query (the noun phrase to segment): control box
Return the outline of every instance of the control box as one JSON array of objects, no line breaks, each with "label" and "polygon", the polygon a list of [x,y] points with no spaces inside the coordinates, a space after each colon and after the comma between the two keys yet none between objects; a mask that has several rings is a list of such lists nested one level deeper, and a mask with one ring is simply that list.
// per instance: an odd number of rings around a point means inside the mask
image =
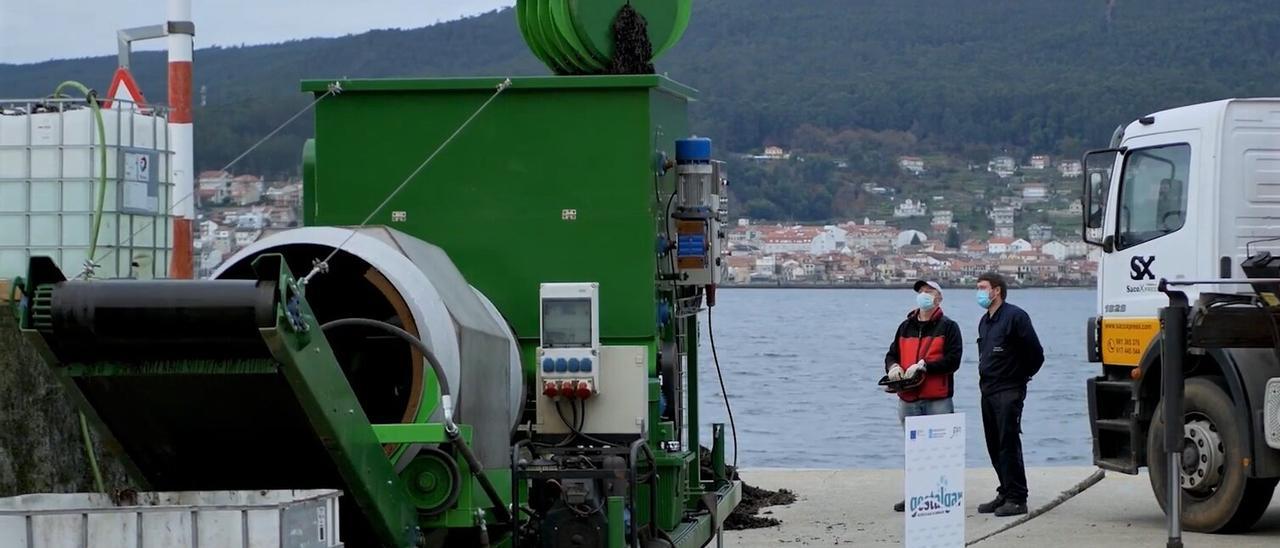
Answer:
[{"label": "control box", "polygon": [[678,276],[676,284],[694,286],[716,285],[720,282],[722,269],[720,253],[723,237],[721,225],[727,212],[723,210],[726,181],[723,170],[723,163],[711,160],[711,143],[709,139],[693,138],[676,141],[677,200],[668,220],[674,241],[675,264]]},{"label": "control box", "polygon": [[[583,399],[559,392],[551,396],[545,393],[536,395],[536,431],[541,434],[557,435],[571,433],[567,423],[577,421],[575,427],[582,433],[590,435],[614,435],[643,434],[647,432],[649,372],[649,348],[644,346],[603,346],[599,355],[599,366],[595,368],[600,380],[600,395]],[[539,367],[538,386],[562,381],[554,374],[546,374]]]},{"label": "control box", "polygon": [[599,309],[599,284],[593,283],[543,283],[540,288],[540,344],[537,350],[537,361],[540,382],[536,389],[547,395],[572,397],[576,399],[589,399],[601,393],[600,374]]}]

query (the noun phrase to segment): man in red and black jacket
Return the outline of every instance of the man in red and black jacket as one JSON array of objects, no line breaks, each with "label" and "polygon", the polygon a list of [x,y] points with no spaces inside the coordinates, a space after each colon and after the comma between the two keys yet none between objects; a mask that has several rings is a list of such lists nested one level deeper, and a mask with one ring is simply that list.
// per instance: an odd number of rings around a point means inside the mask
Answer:
[{"label": "man in red and black jacket", "polygon": [[[936,282],[922,280],[915,282],[916,306],[898,328],[894,340],[885,356],[885,368],[890,381],[923,377],[922,381],[912,389],[899,391],[899,420],[904,423],[907,416],[946,414],[953,413],[954,374],[960,366],[963,350],[963,341],[958,324],[944,315],[941,307],[942,289]],[[905,503],[900,501],[894,508],[898,512],[904,511]]]}]

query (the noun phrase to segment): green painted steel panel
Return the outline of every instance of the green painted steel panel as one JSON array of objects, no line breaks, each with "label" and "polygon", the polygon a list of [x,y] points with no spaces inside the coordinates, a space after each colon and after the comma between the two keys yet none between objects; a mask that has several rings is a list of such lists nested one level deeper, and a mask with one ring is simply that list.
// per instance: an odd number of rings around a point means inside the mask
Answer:
[{"label": "green painted steel panel", "polygon": [[[371,222],[391,226],[443,248],[469,282],[491,298],[525,343],[538,337],[538,284],[556,281],[598,281],[601,285],[601,339],[653,340],[656,336],[655,251],[657,219],[653,174],[656,138],[670,156],[674,140],[686,136],[684,88],[662,76],[520,78],[482,113]],[[316,105],[315,179],[305,207],[313,213],[312,225],[356,225],[493,93],[498,78],[463,79],[342,81],[344,92]],[[323,81],[307,81],[302,89],[321,90]],[[672,189],[674,174],[668,174],[661,188]],[[405,212],[405,222],[392,222],[395,211]],[[576,213],[576,220],[565,220],[566,209]]]},{"label": "green painted steel panel", "polygon": [[658,510],[657,523],[663,530],[670,531],[676,528],[684,518],[684,512],[685,502],[689,501],[688,482],[689,468],[697,465],[693,453],[683,452],[674,454],[660,453],[657,456],[659,474],[658,487]]}]

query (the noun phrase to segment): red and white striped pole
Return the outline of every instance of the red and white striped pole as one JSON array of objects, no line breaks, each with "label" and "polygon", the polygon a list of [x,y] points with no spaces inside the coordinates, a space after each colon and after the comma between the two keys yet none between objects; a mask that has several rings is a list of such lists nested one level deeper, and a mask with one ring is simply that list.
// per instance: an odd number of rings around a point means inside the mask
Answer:
[{"label": "red and white striped pole", "polygon": [[192,279],[194,272],[193,241],[194,205],[196,198],[194,194],[194,147],[191,101],[192,97],[193,25],[191,15],[192,0],[168,0],[167,23],[168,67],[168,101],[171,109],[168,122],[171,147],[174,153],[170,165],[173,186],[170,196],[173,219],[173,249],[168,276],[175,279]]}]

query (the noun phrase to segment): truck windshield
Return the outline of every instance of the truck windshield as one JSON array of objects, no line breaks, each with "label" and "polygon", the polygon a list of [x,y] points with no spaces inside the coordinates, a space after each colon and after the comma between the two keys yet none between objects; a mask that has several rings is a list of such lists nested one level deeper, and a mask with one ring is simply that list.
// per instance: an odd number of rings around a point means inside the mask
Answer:
[{"label": "truck windshield", "polygon": [[1130,151],[1125,160],[1122,176],[1117,238],[1117,247],[1122,249],[1140,244],[1179,230],[1185,223],[1187,200],[1187,188],[1191,147],[1185,143]]}]

